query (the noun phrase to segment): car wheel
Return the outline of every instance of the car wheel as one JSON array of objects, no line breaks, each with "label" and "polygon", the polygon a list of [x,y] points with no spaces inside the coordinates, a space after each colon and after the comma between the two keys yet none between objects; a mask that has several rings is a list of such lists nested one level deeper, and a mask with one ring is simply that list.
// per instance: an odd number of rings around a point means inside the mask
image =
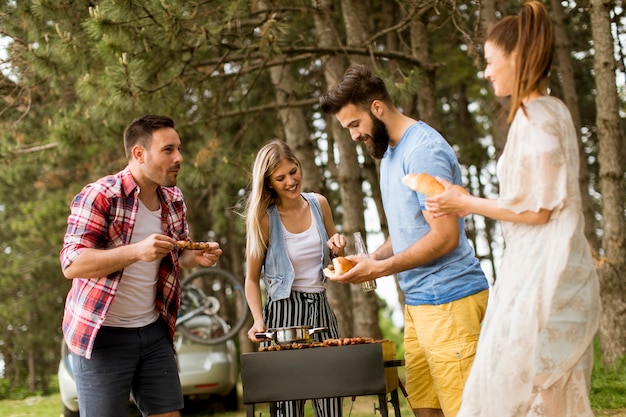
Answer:
[{"label": "car wheel", "polygon": [[64,404],[63,406],[63,417],[79,417],[80,415],[79,411],[75,411],[68,409]]},{"label": "car wheel", "polygon": [[239,408],[239,398],[237,389],[236,385],[224,398],[223,396],[223,401],[224,409],[227,411],[237,411]]}]

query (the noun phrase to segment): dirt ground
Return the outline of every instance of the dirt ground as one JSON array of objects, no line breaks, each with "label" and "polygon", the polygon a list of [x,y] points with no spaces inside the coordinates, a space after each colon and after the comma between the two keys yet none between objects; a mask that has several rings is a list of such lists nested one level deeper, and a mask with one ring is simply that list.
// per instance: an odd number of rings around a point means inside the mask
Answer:
[{"label": "dirt ground", "polygon": [[595,416],[598,417],[608,417],[606,416],[615,417],[626,417],[626,409],[614,409],[610,410],[598,410],[594,411]]}]

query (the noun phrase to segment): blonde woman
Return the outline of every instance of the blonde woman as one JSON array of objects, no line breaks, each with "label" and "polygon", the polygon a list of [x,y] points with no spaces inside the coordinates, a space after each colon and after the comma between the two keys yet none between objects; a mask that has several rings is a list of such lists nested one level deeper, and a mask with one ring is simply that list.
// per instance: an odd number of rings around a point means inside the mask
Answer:
[{"label": "blonde woman", "polygon": [[[257,154],[253,169],[252,186],[246,209],[247,257],[245,288],[246,297],[254,322],[248,333],[250,340],[260,342],[254,334],[269,329],[296,326],[327,327],[329,332],[313,335],[318,341],[339,336],[336,317],[328,303],[324,283],[323,269],[329,261],[330,253],[336,255],[343,254],[346,243],[345,237],[337,233],[328,201],[322,195],[302,192],[302,171],[300,162],[287,145],[279,140],[273,140],[265,145]],[[313,406],[316,416],[321,417],[342,416],[341,398],[314,399]],[[304,401],[287,401],[278,405],[284,417],[299,417],[304,415]],[[260,282],[262,276],[267,294],[266,303],[263,307]]]},{"label": "blonde woman", "polygon": [[523,5],[519,15],[504,18],[493,27],[487,36],[484,49],[486,63],[485,76],[492,84],[496,96],[511,96],[510,128],[506,144],[497,168],[501,195],[496,201],[458,193],[447,181],[445,193],[427,199],[426,208],[437,217],[450,213],[474,213],[500,220],[506,244],[498,280],[495,285],[480,335],[475,361],[465,388],[459,417],[484,416],[512,417],[516,416],[593,417],[589,397],[593,339],[599,324],[600,308],[598,281],[589,248],[583,233],[584,225],[578,179],[578,156],[577,137],[568,109],[561,101],[548,95],[547,87],[553,47],[551,22],[546,9],[539,1],[530,1]]}]

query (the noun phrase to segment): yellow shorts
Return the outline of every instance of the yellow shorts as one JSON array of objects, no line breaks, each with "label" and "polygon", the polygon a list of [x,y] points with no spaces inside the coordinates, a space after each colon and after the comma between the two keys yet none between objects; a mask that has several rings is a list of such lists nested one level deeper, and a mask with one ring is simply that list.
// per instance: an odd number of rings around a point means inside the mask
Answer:
[{"label": "yellow shorts", "polygon": [[410,406],[414,409],[419,408],[430,408],[441,409],[446,417],[455,417],[460,408],[464,386],[474,359],[481,323],[484,317],[488,299],[488,289],[478,293],[446,304],[436,305],[405,306],[405,320],[404,343],[405,350],[406,384]]}]

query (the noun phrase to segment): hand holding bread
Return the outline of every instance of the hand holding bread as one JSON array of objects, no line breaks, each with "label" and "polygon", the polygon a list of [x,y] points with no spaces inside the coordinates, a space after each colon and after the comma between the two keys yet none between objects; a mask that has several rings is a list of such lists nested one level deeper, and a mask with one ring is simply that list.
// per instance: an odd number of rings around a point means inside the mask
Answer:
[{"label": "hand holding bread", "polygon": [[426,173],[412,173],[407,175],[402,179],[403,184],[415,191],[427,196],[425,207],[432,217],[435,218],[453,213],[459,217],[463,217],[469,213],[466,207],[467,198],[471,197],[467,191],[463,187],[449,182],[444,179],[438,179]]},{"label": "hand holding bread", "polygon": [[327,277],[331,277],[344,274],[351,269],[356,265],[355,263],[342,256],[337,257],[333,258],[332,263],[328,267],[324,269],[324,273]]}]

